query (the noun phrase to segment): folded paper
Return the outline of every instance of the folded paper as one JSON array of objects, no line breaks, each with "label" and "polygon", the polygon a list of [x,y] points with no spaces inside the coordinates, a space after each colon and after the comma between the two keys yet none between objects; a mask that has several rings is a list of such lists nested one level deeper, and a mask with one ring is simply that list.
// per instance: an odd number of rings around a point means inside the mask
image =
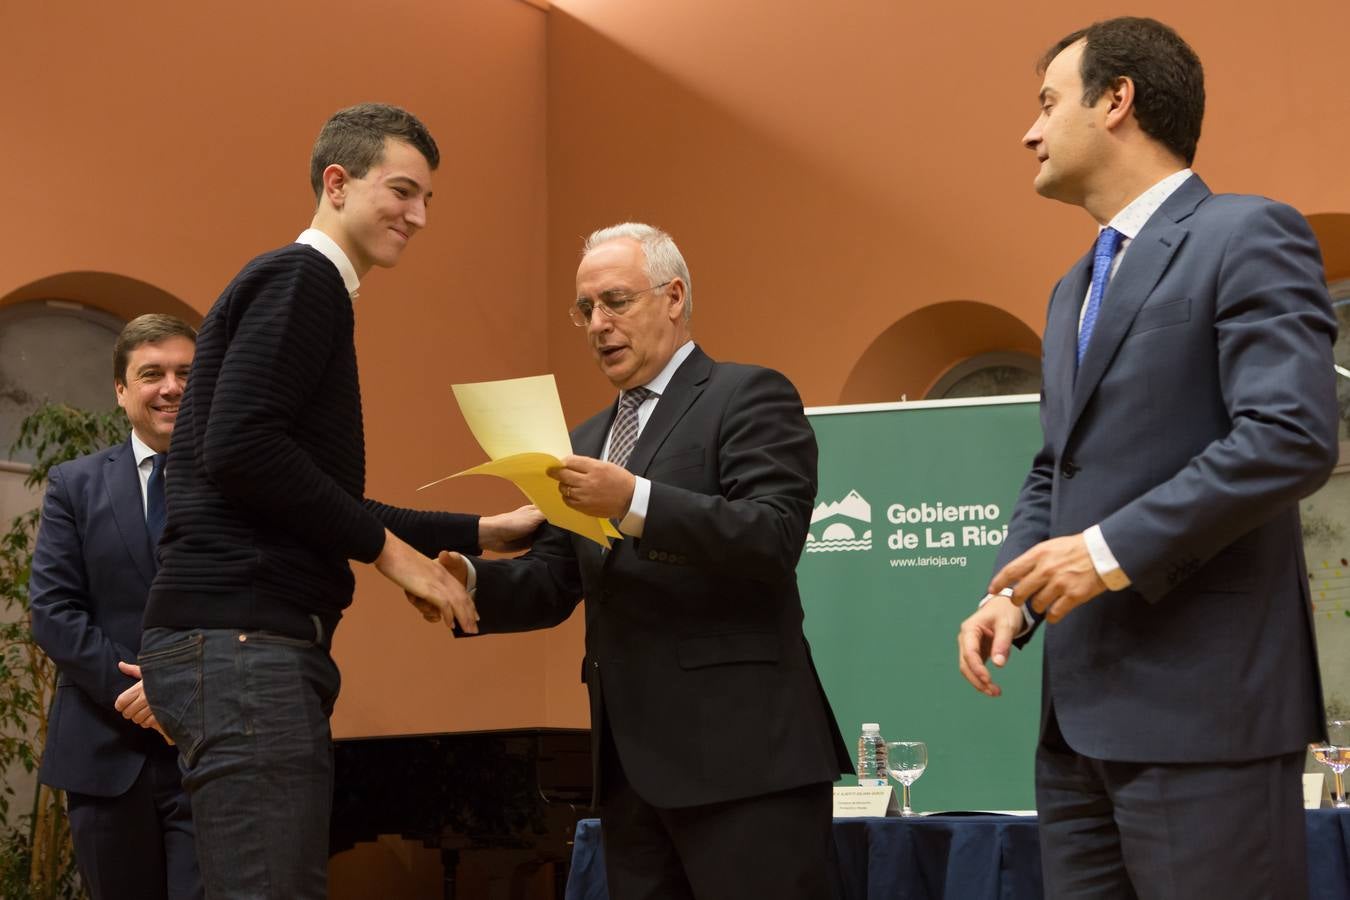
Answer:
[{"label": "folded paper", "polygon": [[554,376],[550,375],[451,386],[473,436],[488,455],[489,461],[422,486],[419,491],[452,478],[468,475],[492,475],[512,482],[540,509],[550,523],[608,547],[611,539],[622,536],[609,520],[586,515],[567,506],[560,495],[558,483],[546,473],[561,466],[561,458],[572,452]]}]

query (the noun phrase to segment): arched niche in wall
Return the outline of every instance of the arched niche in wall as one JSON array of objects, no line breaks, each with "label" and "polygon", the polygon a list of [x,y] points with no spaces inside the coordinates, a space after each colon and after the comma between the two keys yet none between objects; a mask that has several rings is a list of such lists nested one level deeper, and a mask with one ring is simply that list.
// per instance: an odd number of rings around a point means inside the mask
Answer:
[{"label": "arched niche in wall", "polygon": [[1041,366],[1039,358],[1023,352],[997,351],[978,354],[956,363],[935,382],[922,399],[952,399],[1009,395],[1039,394],[1041,386]]},{"label": "arched niche in wall", "polygon": [[1350,213],[1325,213],[1311,215],[1307,217],[1321,247],[1326,274],[1328,281],[1333,283],[1350,279]]},{"label": "arched niche in wall", "polygon": [[1347,462],[1346,444],[1350,442],[1350,377],[1345,373],[1350,372],[1350,214],[1340,213],[1310,215],[1308,219],[1320,243],[1332,301],[1339,321],[1340,329],[1334,352],[1336,362],[1340,369],[1337,375],[1337,394],[1341,413],[1340,436],[1342,443],[1342,465]]},{"label": "arched niche in wall", "polygon": [[[45,401],[60,402],[87,409],[100,410],[114,407],[112,352],[116,337],[127,320],[151,311],[176,315],[196,327],[202,318],[196,311],[168,293],[144,282],[112,273],[72,272],[41,279],[0,298],[0,459],[10,459],[9,449],[17,436],[20,421]],[[14,462],[29,463],[33,460],[21,453],[12,458]]]},{"label": "arched niche in wall", "polygon": [[1330,282],[1329,289],[1333,305],[1339,324],[1339,333],[1333,349],[1335,363],[1337,367],[1337,397],[1340,414],[1339,438],[1342,443],[1341,465],[1350,464],[1350,451],[1346,450],[1350,442],[1350,277]]},{"label": "arched niche in wall", "polygon": [[1350,267],[1350,213],[1311,214],[1308,219],[1321,245],[1329,290],[1341,329],[1333,352],[1340,371],[1335,375],[1340,416],[1340,461],[1331,477],[1317,492],[1301,501],[1300,509],[1323,688],[1329,715],[1335,713],[1343,718],[1350,705],[1350,601],[1346,594],[1346,560],[1350,543],[1350,376]]},{"label": "arched niche in wall", "polygon": [[[847,378],[839,403],[893,402],[906,398],[914,401],[927,397],[934,388],[949,389],[951,385],[978,373],[983,357],[996,367],[1014,363],[1039,370],[1040,338],[1031,328],[1007,311],[980,301],[954,300],[927,305],[899,319],[879,335],[864,352]],[[973,366],[961,368],[973,359]],[[944,378],[955,372],[955,379]]]}]

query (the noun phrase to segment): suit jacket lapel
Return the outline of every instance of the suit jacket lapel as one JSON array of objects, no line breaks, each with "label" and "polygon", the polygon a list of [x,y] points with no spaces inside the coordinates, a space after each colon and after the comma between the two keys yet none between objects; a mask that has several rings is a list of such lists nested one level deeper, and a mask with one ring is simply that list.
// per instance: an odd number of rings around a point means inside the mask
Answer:
[{"label": "suit jacket lapel", "polygon": [[586,456],[598,459],[603,451],[605,441],[617,410],[617,399],[611,406],[608,416],[603,418],[595,417],[579,426],[573,434],[573,452],[578,455]]},{"label": "suit jacket lapel", "polygon": [[688,357],[677,369],[641,433],[630,458],[628,467],[634,474],[641,475],[645,473],[657,452],[676,425],[701,393],[712,370],[713,361],[696,346]]},{"label": "suit jacket lapel", "polygon": [[1044,355],[1048,367],[1043,374],[1045,389],[1045,402],[1051,405],[1058,414],[1053,421],[1066,421],[1072,400],[1076,373],[1076,350],[1079,318],[1091,278],[1092,251],[1087,253],[1061,281],[1052,298],[1047,320],[1045,342],[1048,352]]},{"label": "suit jacket lapel", "polygon": [[108,451],[102,470],[104,483],[115,522],[132,560],[148,582],[152,581],[157,568],[147,530],[139,476],[134,455],[129,441]]},{"label": "suit jacket lapel", "polygon": [[1117,352],[1141,307],[1145,304],[1188,234],[1188,229],[1181,224],[1211,192],[1197,176],[1192,176],[1177,189],[1149,220],[1128,249],[1106,291],[1088,349],[1074,383],[1072,407],[1068,424],[1072,428]]}]

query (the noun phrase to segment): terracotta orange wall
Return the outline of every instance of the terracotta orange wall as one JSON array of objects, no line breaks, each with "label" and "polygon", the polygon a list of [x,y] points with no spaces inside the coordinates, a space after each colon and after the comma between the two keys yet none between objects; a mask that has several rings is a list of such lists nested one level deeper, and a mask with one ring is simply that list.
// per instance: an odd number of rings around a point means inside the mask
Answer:
[{"label": "terracotta orange wall", "polygon": [[[307,168],[310,146],[325,117],[341,106],[373,98],[406,106],[426,121],[443,151],[427,230],[416,238],[398,269],[371,273],[355,309],[365,411],[370,495],[395,503],[491,511],[517,504],[518,496],[486,479],[470,479],[420,495],[414,487],[482,460],[452,404],[450,383],[545,370],[545,11],[515,0],[266,2],[243,0],[221,7],[154,1],[133,6],[7,4],[2,17],[6,52],[0,55],[0,98],[7,117],[0,149],[7,213],[0,217],[0,294],[4,303],[46,293],[76,299],[126,315],[160,308],[190,316],[201,315],[248,257],[293,239],[313,215]],[[440,628],[426,625],[382,578],[359,570],[357,601],[336,638],[345,687],[334,718],[337,734],[456,730],[546,722],[547,689],[543,672],[544,634],[455,643]],[[144,285],[132,291],[123,283],[84,272],[113,273]]]},{"label": "terracotta orange wall", "polygon": [[[548,349],[570,422],[576,423],[613,398],[562,311],[572,291],[579,242],[593,228],[628,219],[647,220],[672,232],[690,264],[695,288],[695,336],[713,355],[776,366],[793,378],[808,405],[921,398],[939,375],[966,356],[998,347],[997,328],[1007,328],[1002,348],[1036,351],[1049,289],[1095,234],[1084,212],[1038,198],[1031,189],[1035,161],[1019,142],[1037,112],[1035,60],[1052,41],[1092,20],[1123,13],[1118,5],[1051,0],[1031,5],[972,0],[927,4],[874,0],[689,0],[635,3],[630,0],[554,0],[548,21]],[[1300,0],[1278,7],[1255,0],[1237,0],[1218,15],[1206,4],[1143,2],[1128,11],[1169,21],[1195,46],[1207,69],[1209,104],[1197,168],[1213,189],[1262,193],[1288,201],[1307,213],[1350,213],[1350,97],[1340,90],[1350,5],[1341,0]],[[550,691],[566,704],[575,675],[578,622],[550,636]],[[1339,236],[1337,270],[1350,263],[1350,233],[1337,218],[1318,231]]]},{"label": "terracotta orange wall", "polygon": [[[819,3],[796,0],[685,0],[679,3],[633,3],[626,0],[555,0],[549,23],[549,293],[565,297],[574,271],[579,236],[596,226],[635,216],[670,229],[686,254],[695,283],[695,335],[713,354],[773,365],[790,374],[810,405],[920,397],[945,363],[889,383],[883,396],[847,395],[852,368],[892,324],[921,308],[950,301],[976,301],[1006,310],[1039,335],[1050,286],[1093,239],[1092,224],[1080,210],[1042,200],[1031,189],[1035,161],[1019,142],[1036,113],[1036,58],[1055,39],[1094,20],[1124,13],[1118,4],[1053,0],[1028,5],[969,0],[935,4],[864,0]],[[1217,13],[1202,3],[1136,2],[1128,12],[1162,18],[1191,42],[1206,65],[1209,101],[1197,168],[1213,189],[1260,193],[1284,199],[1307,213],[1350,212],[1350,99],[1343,90],[1344,36],[1350,32],[1350,5],[1341,0],[1298,0],[1284,5],[1238,0]],[[578,416],[607,397],[560,312],[549,309],[549,351]],[[936,312],[932,324],[960,331],[964,319]]]},{"label": "terracotta orange wall", "polygon": [[[0,304],[50,291],[127,314],[157,307],[199,315],[248,256],[293,238],[312,212],[304,168],[315,131],[333,108],[371,98],[411,107],[436,133],[444,155],[429,227],[396,270],[373,273],[357,306],[371,494],[393,502],[493,511],[517,502],[511,491],[488,480],[469,480],[419,496],[412,487],[482,459],[450,401],[449,383],[555,371],[572,424],[612,398],[565,315],[580,239],[594,227],[633,217],[671,229],[694,274],[697,338],[716,356],[761,362],[789,373],[810,405],[919,396],[954,359],[916,353],[884,372],[885,354],[908,355],[893,325],[908,316],[947,336],[948,356],[989,348],[1002,321],[1017,348],[1039,331],[1050,285],[1092,237],[1085,214],[1034,196],[1031,157],[1018,143],[1035,112],[1038,52],[1061,34],[1118,8],[1051,0],[1030,7],[966,0],[929,6],[881,0],[680,0],[559,0],[547,11],[519,0],[235,3],[224,13],[156,0],[131,10],[13,5],[5,10],[0,85],[9,131],[0,145],[9,214],[0,219]],[[1350,212],[1350,97],[1337,90],[1350,9],[1342,0],[1300,0],[1280,6],[1237,0],[1219,17],[1203,4],[1144,3],[1132,11],[1170,20],[1195,46],[1207,65],[1210,102],[1197,168],[1215,189],[1266,193],[1323,216],[1323,237],[1350,242],[1343,215]],[[339,735],[585,723],[579,617],[548,633],[455,643],[414,617],[376,575],[360,573],[357,602],[337,639],[345,683],[334,724]],[[970,342],[952,341],[974,302],[995,308]],[[1337,270],[1350,273],[1350,248],[1336,248]],[[119,275],[117,295],[93,272]]]}]

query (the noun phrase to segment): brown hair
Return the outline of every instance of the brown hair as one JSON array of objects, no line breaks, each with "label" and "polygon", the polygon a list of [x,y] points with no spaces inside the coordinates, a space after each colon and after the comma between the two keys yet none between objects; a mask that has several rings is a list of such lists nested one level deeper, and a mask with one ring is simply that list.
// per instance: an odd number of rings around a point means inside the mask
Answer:
[{"label": "brown hair", "polygon": [[196,344],[196,331],[180,319],[166,314],[144,314],[130,321],[120,333],[114,346],[113,357],[114,380],[116,384],[126,385],[126,370],[131,352],[143,344],[155,344],[173,337],[184,337]]},{"label": "brown hair", "polygon": [[324,125],[313,147],[310,164],[310,181],[317,200],[321,196],[323,172],[331,164],[341,165],[352,178],[361,178],[383,158],[385,138],[390,138],[408,143],[422,154],[433,172],[439,164],[439,152],[435,141],[420,120],[400,107],[376,103],[363,103],[337,111]]},{"label": "brown hair", "polygon": [[1084,89],[1082,104],[1091,107],[1120,77],[1129,77],[1135,85],[1134,113],[1141,129],[1190,165],[1194,159],[1200,135],[1205,103],[1203,68],[1194,50],[1170,27],[1151,18],[1123,17],[1095,23],[1065,36],[1044,54],[1037,69],[1043,73],[1056,56],[1079,40],[1086,40],[1079,70]]}]

